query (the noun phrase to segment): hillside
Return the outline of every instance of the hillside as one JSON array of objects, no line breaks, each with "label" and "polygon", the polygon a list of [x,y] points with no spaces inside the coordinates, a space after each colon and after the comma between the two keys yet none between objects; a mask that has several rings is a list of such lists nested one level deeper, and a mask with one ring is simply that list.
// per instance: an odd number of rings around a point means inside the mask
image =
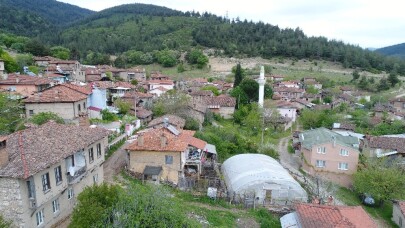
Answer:
[{"label": "hillside", "polygon": [[53,0],[37,0],[33,1],[23,0],[0,0],[0,30],[13,33],[18,35],[35,36],[53,29],[64,26],[93,14],[93,11]]},{"label": "hillside", "polygon": [[405,59],[405,43],[401,43],[403,44],[399,44],[386,47],[375,50],[377,52],[387,56],[391,56],[400,57],[404,59]]},{"label": "hillside", "polygon": [[[359,47],[323,37],[308,37],[301,29],[285,29],[261,22],[255,23],[251,21],[225,18],[208,13],[190,12],[183,12],[159,6],[143,4],[128,4],[107,9],[100,12],[81,11],[80,8],[50,0],[39,0],[45,4],[44,12],[33,6],[33,19],[26,19],[32,12],[16,10],[17,20],[13,19],[12,15],[6,13],[0,15],[0,20],[5,21],[14,20],[4,25],[7,31],[28,36],[38,35],[39,41],[50,46],[63,46],[70,49],[72,58],[82,60],[87,64],[110,64],[109,55],[115,56],[119,62],[118,67],[125,67],[147,63],[159,62],[157,52],[168,49],[177,52],[172,54],[176,58],[175,63],[179,62],[180,51],[184,52],[194,48],[204,49],[209,48],[214,50],[211,55],[242,58],[259,57],[266,59],[277,57],[297,59],[324,60],[340,63],[346,68],[357,68],[375,73],[390,72],[396,67],[396,72],[405,76],[405,61],[394,59],[389,59],[376,52],[365,50]],[[11,0],[0,0],[9,7],[22,8],[30,6],[30,1],[17,0],[11,4]],[[56,4],[62,4],[53,16],[53,21],[44,15]],[[65,16],[71,10],[83,13]],[[144,61],[138,61],[135,55],[145,57]],[[55,25],[67,25],[62,27]]]}]

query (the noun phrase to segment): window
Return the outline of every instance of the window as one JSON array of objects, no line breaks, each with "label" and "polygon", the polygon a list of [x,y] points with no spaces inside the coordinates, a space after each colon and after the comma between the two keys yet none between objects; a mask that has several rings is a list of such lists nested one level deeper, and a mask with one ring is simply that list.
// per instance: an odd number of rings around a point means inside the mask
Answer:
[{"label": "window", "polygon": [[165,164],[173,164],[173,156],[167,155],[165,157]]},{"label": "window", "polygon": [[340,170],[348,170],[348,163],[339,163],[338,168]]},{"label": "window", "polygon": [[35,197],[34,190],[34,185],[33,181],[29,180],[25,183],[27,183],[28,195],[29,198],[33,198]]},{"label": "window", "polygon": [[322,160],[316,160],[316,167],[322,168],[326,166],[326,161]]},{"label": "window", "polygon": [[86,109],[86,102],[84,102],[83,105],[83,109]]},{"label": "window", "polygon": [[88,149],[89,155],[89,163],[92,163],[94,161],[94,157],[93,148],[89,148],[91,149]]},{"label": "window", "polygon": [[324,147],[318,147],[317,149],[317,153],[320,153],[325,154],[326,152],[326,148]]},{"label": "window", "polygon": [[81,110],[81,106],[82,105],[78,104],[78,109],[79,113]]},{"label": "window", "polygon": [[93,176],[93,181],[95,185],[98,181],[98,174],[97,174]]},{"label": "window", "polygon": [[59,201],[57,198],[56,200],[52,201],[53,213],[55,213],[59,212],[60,208]]},{"label": "window", "polygon": [[74,195],[74,193],[73,188],[69,188],[67,192],[68,199],[71,199]]},{"label": "window", "polygon": [[97,145],[97,157],[99,158],[101,155],[101,145],[99,142]]},{"label": "window", "polygon": [[62,181],[62,177],[61,166],[57,166],[59,167],[54,168],[56,183],[56,185],[59,185]]},{"label": "window", "polygon": [[36,213],[36,216],[37,226],[41,226],[39,225],[43,224],[44,220],[44,211],[43,209],[39,211]]},{"label": "window", "polygon": [[29,110],[29,114],[30,116],[34,115],[34,110]]},{"label": "window", "polygon": [[43,190],[44,192],[48,191],[51,187],[50,188],[49,173],[47,173],[42,175],[42,180]]},{"label": "window", "polygon": [[348,156],[349,154],[349,152],[347,150],[343,149],[340,150],[340,155],[343,156]]}]

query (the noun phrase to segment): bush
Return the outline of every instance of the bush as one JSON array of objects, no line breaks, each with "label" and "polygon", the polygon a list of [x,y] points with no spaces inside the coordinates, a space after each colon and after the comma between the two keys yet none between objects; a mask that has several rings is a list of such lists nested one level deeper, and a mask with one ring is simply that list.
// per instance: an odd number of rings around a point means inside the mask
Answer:
[{"label": "bush", "polygon": [[101,111],[102,116],[102,120],[108,121],[112,122],[113,121],[119,120],[118,119],[117,115],[108,111],[108,109],[105,109]]},{"label": "bush", "polygon": [[63,124],[64,124],[64,120],[59,116],[55,113],[51,112],[42,112],[34,115],[30,118],[30,122],[35,123],[33,124],[41,125],[49,121],[49,120],[53,120],[58,123]]},{"label": "bush", "polygon": [[186,120],[185,124],[184,129],[189,130],[199,130],[200,126],[200,125],[199,121],[193,118],[189,117],[187,118],[186,119]]}]

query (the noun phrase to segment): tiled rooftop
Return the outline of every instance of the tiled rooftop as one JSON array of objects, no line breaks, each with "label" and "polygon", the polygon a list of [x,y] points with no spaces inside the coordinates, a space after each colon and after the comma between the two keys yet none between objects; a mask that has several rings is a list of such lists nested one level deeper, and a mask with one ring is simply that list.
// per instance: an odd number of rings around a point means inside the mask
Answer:
[{"label": "tiled rooftop", "polygon": [[332,206],[313,204],[296,204],[295,206],[298,217],[303,228],[321,228],[325,227],[332,228],[332,227],[339,228],[372,228],[377,227],[373,220],[371,218],[364,210],[361,206]]},{"label": "tiled rooftop", "polygon": [[153,127],[157,125],[162,124],[164,123],[164,119],[167,118],[168,118],[170,124],[174,125],[177,128],[183,128],[185,124],[185,120],[179,116],[173,115],[168,114],[154,119],[148,124],[148,127]]},{"label": "tiled rooftop", "polygon": [[63,85],[57,85],[41,92],[37,93],[30,97],[29,97],[23,101],[26,103],[68,103],[75,102],[87,99],[87,95],[82,93]]},{"label": "tiled rooftop", "polygon": [[53,81],[49,79],[41,77],[24,75],[9,74],[7,79],[5,80],[0,80],[0,85],[46,85],[51,83]]},{"label": "tiled rooftop", "polygon": [[[40,126],[30,128],[12,134],[8,136],[6,149],[9,155],[9,163],[0,168],[0,176],[5,177],[22,178],[26,178],[37,173],[75,153],[85,148],[91,144],[109,135],[108,131],[100,128],[81,127],[74,125],[68,125],[58,124],[51,121]],[[25,160],[25,165],[22,159],[24,154]]]}]

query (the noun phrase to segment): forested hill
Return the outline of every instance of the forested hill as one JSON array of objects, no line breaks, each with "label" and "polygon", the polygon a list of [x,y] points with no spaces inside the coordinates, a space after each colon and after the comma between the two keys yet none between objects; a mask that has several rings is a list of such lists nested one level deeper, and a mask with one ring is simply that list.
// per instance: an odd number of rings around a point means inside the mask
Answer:
[{"label": "forested hill", "polygon": [[[143,4],[128,4],[93,13],[90,10],[62,22],[62,14],[67,11],[60,12],[58,19],[62,25],[72,22],[69,26],[59,30],[46,29],[53,24],[41,23],[40,20],[51,21],[42,17],[38,18],[38,27],[32,26],[36,31],[47,30],[37,36],[38,40],[49,46],[63,46],[70,49],[71,57],[82,60],[92,56],[105,56],[99,59],[108,60],[106,54],[119,56],[120,66],[127,66],[133,64],[147,64],[151,62],[151,58],[156,58],[156,51],[167,49],[175,51],[185,51],[195,48],[213,48],[217,54],[239,57],[253,57],[260,56],[266,58],[278,57],[318,59],[328,60],[342,63],[344,67],[357,68],[374,72],[385,71],[390,72],[394,70],[405,76],[405,61],[391,58],[387,58],[380,54],[363,49],[357,46],[346,44],[340,41],[330,40],[324,37],[308,37],[301,29],[285,29],[261,22],[255,23],[251,21],[220,17],[209,13],[189,12],[182,12],[159,6]],[[30,1],[16,0],[11,4],[15,7],[19,6],[19,2],[32,2]],[[42,2],[64,4],[51,0],[40,0],[35,2]],[[138,60],[139,56],[147,57],[147,60]],[[10,25],[18,26],[21,20]],[[0,0],[0,2],[9,2],[13,0]],[[97,63],[97,61],[89,60],[88,63]],[[1,21],[5,15],[0,15]],[[35,15],[39,15],[38,9]],[[41,4],[36,5],[41,8]],[[74,20],[83,17],[79,20]]]},{"label": "forested hill", "polygon": [[94,13],[93,11],[69,4],[56,1],[57,0],[0,0],[0,29],[9,32],[16,34],[30,36],[34,36],[47,31],[47,30],[61,27],[86,17]]},{"label": "forested hill", "polygon": [[387,56],[395,56],[400,57],[404,59],[405,59],[405,43],[401,43],[403,44],[399,44],[386,47],[375,50],[377,52],[383,54]]}]

